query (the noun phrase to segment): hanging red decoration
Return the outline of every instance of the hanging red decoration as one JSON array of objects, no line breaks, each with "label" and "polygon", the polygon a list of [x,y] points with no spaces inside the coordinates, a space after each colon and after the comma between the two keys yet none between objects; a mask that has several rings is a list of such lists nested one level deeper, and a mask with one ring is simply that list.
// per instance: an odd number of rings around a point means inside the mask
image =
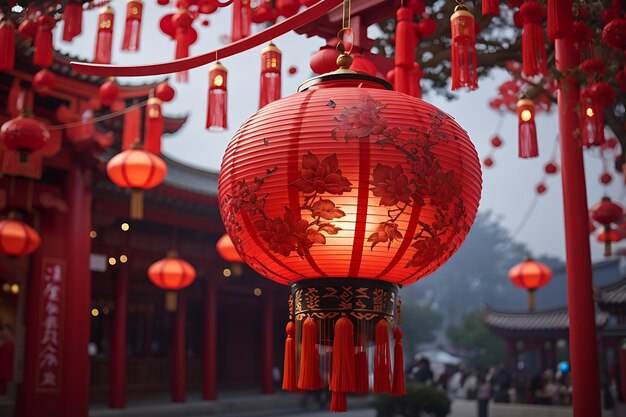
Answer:
[{"label": "hanging red decoration", "polygon": [[53,46],[52,31],[56,25],[56,21],[51,15],[42,15],[37,18],[37,29],[35,37],[34,46],[33,64],[45,68],[51,65],[53,61]]},{"label": "hanging red decoration", "polygon": [[[245,122],[226,149],[218,182],[221,212],[227,231],[247,264],[269,279],[292,286],[292,315],[295,319],[299,389],[320,389],[323,383],[320,373],[320,351],[332,353],[332,374],[326,365],[323,379],[329,382],[334,400],[331,410],[345,410],[345,393],[357,390],[356,354],[363,343],[374,344],[374,390],[391,392],[390,333],[396,326],[397,284],[410,284],[434,271],[456,251],[463,241],[476,214],[481,186],[479,158],[467,134],[452,118],[435,107],[418,99],[391,91],[385,81],[348,70],[350,58],[344,55],[339,58],[340,71],[313,79],[302,85],[298,93],[268,104]],[[366,339],[355,344],[355,335]],[[395,370],[401,378],[404,370]]]},{"label": "hanging red decoration", "polygon": [[499,148],[503,145],[503,141],[501,138],[498,134],[496,134],[491,138],[490,142],[493,148]]},{"label": "hanging red decoration", "polygon": [[242,263],[244,262],[237,250],[233,242],[228,234],[224,234],[216,243],[216,249],[221,258],[228,262],[235,263]]},{"label": "hanging red decoration", "polygon": [[145,112],[144,141],[144,149],[156,155],[161,155],[161,143],[164,127],[164,123],[161,105],[161,100],[155,97],[148,99]]},{"label": "hanging red decoration", "polygon": [[[296,0],[276,0],[275,3],[276,11],[278,16],[282,16],[288,18],[296,14],[301,6],[300,1]],[[316,1],[313,1],[312,4],[316,4]]]},{"label": "hanging red decoration", "polygon": [[133,147],[118,154],[109,160],[106,166],[107,175],[111,181],[120,187],[131,189],[131,203],[130,218],[138,220],[143,219],[143,196],[144,190],[153,188],[160,184],[164,179],[167,172],[167,166],[163,160],[150,152],[143,150],[138,144]]},{"label": "hanging red decoration", "polygon": [[114,11],[112,7],[106,6],[101,9],[98,18],[98,24],[96,38],[94,57],[94,63],[111,64],[114,21]]},{"label": "hanging red decoration", "polygon": [[486,157],[483,161],[483,165],[488,168],[492,167],[494,165],[494,161],[492,157]]},{"label": "hanging red decoration", "polygon": [[395,64],[394,85],[395,90],[409,95],[409,72],[413,69],[413,65],[415,61],[415,52],[416,42],[414,34],[415,30],[415,24],[412,11],[406,7],[400,7],[396,13],[397,20],[395,36],[396,40],[395,57],[394,66]]},{"label": "hanging red decoration", "polygon": [[549,162],[545,165],[544,169],[545,173],[550,175],[555,174],[558,172],[558,167],[555,162]]},{"label": "hanging red decoration", "polygon": [[415,62],[412,69],[409,73],[409,95],[418,98],[422,97],[421,81],[423,74],[423,72],[419,64]]},{"label": "hanging red decoration", "polygon": [[281,71],[282,53],[271,41],[268,46],[264,48],[261,54],[261,70],[260,91],[259,108],[280,98],[281,96]]},{"label": "hanging red decoration", "polygon": [[12,256],[24,256],[32,253],[39,247],[41,240],[40,236],[34,229],[24,222],[20,220],[16,213],[10,212],[8,219],[0,220],[0,253]]},{"label": "hanging red decoration", "polygon": [[188,262],[179,258],[176,251],[169,251],[166,258],[153,263],[148,269],[147,274],[151,282],[158,287],[169,291],[180,290],[187,287],[193,283],[196,277],[196,269]]},{"label": "hanging red decoration", "polygon": [[451,75],[452,79],[451,90],[456,90],[463,87],[467,87],[470,91],[478,88],[477,63],[477,55],[475,47],[475,34],[474,17],[463,3],[455,7],[455,11],[450,18],[452,44],[451,49]]},{"label": "hanging red decoration", "polygon": [[[604,256],[611,256],[612,252],[611,241],[611,224],[619,222],[623,218],[624,212],[623,207],[611,201],[610,197],[603,197],[600,203],[591,208],[591,215],[592,219],[603,226],[605,233],[603,241],[605,245],[604,252]],[[600,240],[600,235],[597,239]]]},{"label": "hanging red decoration", "polygon": [[15,50],[16,45],[15,40],[15,27],[12,21],[8,20],[0,22],[0,71],[10,71],[14,68]]},{"label": "hanging red decoration", "polygon": [[542,22],[545,15],[545,10],[543,5],[536,0],[525,0],[520,9],[520,13],[523,20],[522,45],[522,60],[523,72],[528,78],[537,75],[547,75],[547,61],[544,35]]},{"label": "hanging red decoration", "polygon": [[500,12],[499,9],[499,5],[500,1],[498,0],[482,0],[482,15],[486,16],[487,15],[499,16]]},{"label": "hanging red decoration", "polygon": [[599,178],[600,183],[604,185],[607,185],[611,183],[613,178],[612,177],[607,171],[603,172]]},{"label": "hanging red decoration", "polygon": [[128,149],[132,146],[140,142],[141,117],[142,113],[140,108],[135,108],[135,109],[126,111],[124,115],[122,141],[122,145],[121,150],[124,151]]},{"label": "hanging red decoration", "polygon": [[597,81],[605,75],[605,64],[603,60],[598,59],[594,58],[584,60],[581,64],[582,71],[586,74],[588,82],[592,83]]},{"label": "hanging red decoration", "polygon": [[598,242],[604,243],[604,256],[607,257],[612,255],[612,243],[622,241],[622,235],[617,231],[611,228],[610,228],[598,234],[596,238]]},{"label": "hanging red decoration", "polygon": [[256,8],[252,9],[251,20],[254,23],[259,24],[267,22],[274,23],[276,18],[275,12],[272,5],[272,0],[262,0]]},{"label": "hanging red decoration", "polygon": [[[189,49],[192,44],[196,42],[197,38],[197,33],[192,26],[193,20],[193,15],[188,11],[184,9],[179,9],[171,18],[171,25],[176,43],[175,52],[175,59],[185,58],[189,56]],[[180,82],[186,82],[188,79],[188,71],[182,71],[177,73],[177,80]]]},{"label": "hanging red decoration", "polygon": [[336,61],[339,55],[339,53],[334,46],[330,45],[324,45],[316,52],[311,56],[310,63],[310,67],[313,72],[317,74],[322,74],[334,71],[337,69]]},{"label": "hanging red decoration", "polygon": [[104,83],[99,87],[99,97],[102,105],[109,107],[112,103],[116,101],[119,96],[120,91],[118,86],[114,79],[110,78]]},{"label": "hanging red decoration", "polygon": [[143,6],[142,0],[128,0],[126,6],[126,15],[124,35],[121,49],[125,51],[139,51],[142,18]]},{"label": "hanging red decoration", "polygon": [[234,0],[233,5],[231,43],[250,36],[252,19],[252,11],[250,5],[250,0]]},{"label": "hanging red decoration", "polygon": [[618,19],[614,19],[607,24],[605,26],[602,32],[602,41],[606,46],[617,49],[621,51],[626,50],[626,19],[620,18]]},{"label": "hanging red decoration", "polygon": [[293,75],[297,74],[298,70],[299,69],[295,66],[293,65],[289,67],[288,70],[289,75]]},{"label": "hanging red decoration", "polygon": [[548,39],[552,42],[559,38],[570,37],[573,33],[573,15],[572,2],[569,0],[547,0],[547,27]]},{"label": "hanging red decoration", "polygon": [[606,82],[596,82],[581,90],[580,97],[580,120],[583,145],[587,147],[598,146],[602,145],[605,141],[604,129],[605,125],[604,120],[604,109],[612,105],[616,98],[615,90]]},{"label": "hanging red decoration", "polygon": [[435,20],[425,15],[417,24],[417,29],[421,38],[426,38],[430,37],[435,34],[437,28],[437,24]]},{"label": "hanging red decoration", "polygon": [[573,33],[573,38],[575,42],[575,45],[579,52],[581,57],[581,61],[584,57],[591,57],[593,54],[593,40],[594,34],[593,30],[590,26],[585,23],[581,21],[576,21],[573,25],[574,30]]},{"label": "hanging red decoration", "polygon": [[166,81],[165,81],[157,85],[155,89],[155,97],[164,102],[169,102],[173,100],[175,96],[175,89]]},{"label": "hanging red decoration", "polygon": [[543,195],[547,190],[547,186],[543,183],[541,183],[536,186],[536,193],[539,195]]},{"label": "hanging red decoration", "polygon": [[522,262],[511,268],[508,273],[509,278],[513,284],[528,291],[528,308],[531,312],[535,310],[535,294],[536,290],[548,284],[553,276],[552,270],[545,264],[534,260],[529,257]]},{"label": "hanging red decoration", "polygon": [[372,61],[365,57],[361,54],[352,54],[353,60],[352,64],[350,68],[351,69],[357,72],[363,73],[372,76],[376,76],[377,70],[376,65]]},{"label": "hanging red decoration", "polygon": [[70,0],[65,5],[63,11],[63,40],[70,43],[75,37],[81,34],[82,30],[83,8],[82,2],[75,0]]},{"label": "hanging red decoration", "polygon": [[538,156],[538,147],[535,120],[535,107],[532,100],[525,98],[518,101],[517,105],[518,123],[518,156],[521,158],[532,158]]},{"label": "hanging red decoration", "polygon": [[20,38],[24,40],[31,40],[36,37],[36,34],[38,29],[38,25],[35,19],[27,18],[21,22],[18,27],[17,32]]},{"label": "hanging red decoration", "polygon": [[227,129],[227,69],[218,61],[209,69],[209,85],[207,110],[206,129],[219,131]]},{"label": "hanging red decoration", "polygon": [[44,96],[48,95],[55,86],[57,82],[56,76],[50,71],[46,69],[42,69],[35,74],[32,81],[33,88],[39,95]]},{"label": "hanging red decoration", "polygon": [[616,74],[616,78],[619,84],[619,88],[621,92],[626,92],[626,67],[620,71]]},{"label": "hanging red decoration", "polygon": [[11,150],[18,151],[20,155],[21,162],[26,162],[29,154],[42,148],[50,138],[50,133],[45,124],[29,116],[23,114],[5,122],[0,128],[0,139],[5,147]]}]

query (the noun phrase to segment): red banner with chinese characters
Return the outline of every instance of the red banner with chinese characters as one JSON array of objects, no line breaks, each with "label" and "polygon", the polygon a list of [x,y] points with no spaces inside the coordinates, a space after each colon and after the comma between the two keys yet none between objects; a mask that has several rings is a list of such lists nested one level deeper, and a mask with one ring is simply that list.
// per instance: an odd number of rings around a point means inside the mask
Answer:
[{"label": "red banner with chinese characters", "polygon": [[42,281],[39,314],[39,326],[37,338],[38,348],[36,382],[36,391],[41,392],[60,392],[62,382],[62,351],[65,287],[65,261],[53,258],[44,258],[42,268]]}]

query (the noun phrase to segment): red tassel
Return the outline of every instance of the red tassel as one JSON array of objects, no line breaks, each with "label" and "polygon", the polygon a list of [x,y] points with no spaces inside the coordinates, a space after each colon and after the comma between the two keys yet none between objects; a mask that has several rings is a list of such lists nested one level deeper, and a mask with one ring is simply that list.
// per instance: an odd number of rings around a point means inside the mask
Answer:
[{"label": "red tassel", "polygon": [[144,149],[151,152],[156,155],[161,155],[161,140],[164,128],[164,123],[161,108],[161,100],[154,97],[149,99],[146,108],[145,128],[144,139]]},{"label": "red tassel", "polygon": [[15,27],[12,21],[3,21],[0,25],[0,71],[9,71],[13,69],[15,57]]},{"label": "red tassel", "polygon": [[109,6],[105,6],[100,12],[98,18],[98,25],[94,56],[94,63],[105,64],[111,64],[114,20],[114,10]]},{"label": "red tassel", "polygon": [[596,82],[581,91],[580,100],[580,120],[583,145],[587,147],[603,145],[605,141],[604,129],[605,125],[603,112],[605,108],[612,105],[616,98],[615,90],[608,84],[604,82]]},{"label": "red tassel", "polygon": [[330,412],[347,412],[347,394],[344,392],[338,392],[332,391],[331,401],[330,406]]},{"label": "red tassel", "polygon": [[52,16],[46,15],[37,17],[37,32],[35,38],[34,47],[33,64],[44,68],[50,66],[53,61],[53,40],[52,31],[56,24],[55,20]]},{"label": "red tassel", "polygon": [[[175,55],[175,59],[185,58],[189,56],[189,49],[197,37],[195,30],[191,26],[193,22],[193,15],[184,9],[180,9],[172,18],[172,23],[175,28],[175,38],[176,44]],[[182,71],[177,73],[177,81],[182,82],[186,82],[188,79],[188,71]]]},{"label": "red tassel", "polygon": [[538,156],[538,149],[536,128],[535,121],[535,107],[533,101],[529,99],[522,99],[517,102],[518,126],[518,142],[519,146],[518,151],[518,156],[521,158],[532,158]]},{"label": "red tassel", "polygon": [[261,55],[261,62],[262,66],[261,70],[260,93],[259,109],[263,107],[267,104],[279,99],[281,95],[281,62],[282,52],[271,42],[263,51]]},{"label": "red tassel", "polygon": [[380,319],[376,326],[375,335],[374,368],[374,384],[373,391],[376,393],[385,393],[391,391],[391,363],[388,326],[386,319]]},{"label": "red tassel", "polygon": [[413,20],[413,13],[411,9],[407,7],[401,7],[397,10],[396,38],[395,62],[394,87],[396,91],[408,94],[410,93],[410,71],[413,69],[415,60],[415,49],[416,45],[415,36],[415,23]]},{"label": "red tassel", "polygon": [[133,144],[139,142],[141,113],[139,108],[129,111],[124,114],[123,134],[122,143],[122,151],[129,149]]},{"label": "red tassel", "polygon": [[482,15],[486,16],[487,15],[499,16],[500,13],[499,8],[499,0],[482,0]]},{"label": "red tassel", "polygon": [[140,36],[142,17],[143,4],[141,0],[128,0],[126,7],[126,15],[124,35],[121,49],[125,51],[138,51],[140,43]]},{"label": "red tassel", "polygon": [[359,393],[364,394],[368,393],[369,389],[369,375],[367,351],[367,345],[365,340],[364,342],[364,336],[361,334],[356,337],[358,342],[355,363],[356,392]]},{"label": "red tassel", "polygon": [[573,21],[572,0],[547,0],[547,27],[548,37],[551,42],[558,38],[569,37],[573,35]]},{"label": "red tassel", "polygon": [[283,390],[292,392],[297,391],[296,374],[296,348],[294,336],[295,334],[295,326],[293,322],[289,322],[286,326],[286,330],[287,336],[285,342],[284,365],[282,388]]},{"label": "red tassel", "polygon": [[354,338],[354,327],[350,319],[346,317],[342,317],[337,320],[334,329],[334,336],[332,354],[332,373],[330,383],[330,390],[338,393],[354,392],[356,389],[356,380],[355,363],[356,365]]},{"label": "red tassel", "polygon": [[404,375],[403,347],[402,344],[402,330],[397,326],[394,330],[393,336],[395,341],[394,350],[394,354],[393,377],[391,394],[394,396],[399,396],[407,394],[406,393]]},{"label": "red tassel", "polygon": [[64,6],[63,15],[63,40],[71,43],[72,39],[82,33],[82,25],[83,9],[82,2],[74,1],[70,1]]},{"label": "red tassel", "polygon": [[250,0],[234,0],[233,6],[232,27],[231,41],[234,42],[247,37],[250,36],[252,17],[252,12],[250,4]]},{"label": "red tassel", "polygon": [[320,374],[320,356],[316,346],[317,334],[318,332],[316,323],[313,318],[307,317],[302,324],[302,335],[300,359],[299,374],[297,388],[307,390],[317,390],[323,388],[323,383]]},{"label": "red tassel", "polygon": [[545,41],[542,23],[545,13],[544,6],[535,0],[525,0],[520,9],[520,13],[523,21],[522,42],[522,66],[523,72],[528,78],[540,74],[547,75],[547,63]]},{"label": "red tassel", "polygon": [[209,71],[209,83],[208,102],[206,128],[215,131],[221,131],[227,129],[227,69],[218,61]]},{"label": "red tassel", "polygon": [[451,71],[452,81],[451,90],[456,90],[463,87],[467,87],[470,91],[478,88],[477,65],[477,56],[475,46],[475,29],[474,18],[465,5],[457,5],[450,19],[452,44],[451,51]]},{"label": "red tassel", "polygon": [[418,63],[414,63],[413,69],[410,71],[409,90],[409,94],[414,97],[419,98],[422,96],[421,81],[423,74],[422,70]]}]

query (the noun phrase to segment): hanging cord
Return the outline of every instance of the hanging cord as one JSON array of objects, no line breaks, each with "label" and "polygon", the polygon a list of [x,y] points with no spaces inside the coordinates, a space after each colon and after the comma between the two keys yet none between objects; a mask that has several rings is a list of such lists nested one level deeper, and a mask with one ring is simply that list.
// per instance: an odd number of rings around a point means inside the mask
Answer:
[{"label": "hanging cord", "polygon": [[344,0],[343,5],[343,14],[342,25],[342,29],[349,29],[350,27],[351,2],[351,0]]},{"label": "hanging cord", "polygon": [[99,116],[93,118],[88,121],[80,121],[62,124],[46,126],[48,130],[58,130],[62,129],[82,126],[89,122],[95,123],[111,119],[117,117],[121,116],[129,112],[143,107],[147,105],[147,99],[145,101],[132,105],[124,109]]}]

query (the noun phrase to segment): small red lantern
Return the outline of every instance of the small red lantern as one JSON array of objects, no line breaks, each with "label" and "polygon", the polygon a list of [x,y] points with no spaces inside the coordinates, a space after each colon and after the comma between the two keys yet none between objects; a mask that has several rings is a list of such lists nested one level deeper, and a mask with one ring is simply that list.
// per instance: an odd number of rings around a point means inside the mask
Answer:
[{"label": "small red lantern", "polygon": [[483,165],[488,168],[492,167],[494,165],[494,161],[492,157],[486,157],[483,161]]},{"label": "small red lantern", "polygon": [[517,102],[518,126],[518,156],[521,158],[532,158],[538,156],[538,150],[537,135],[535,121],[535,107],[533,101],[527,98],[523,98]]},{"label": "small red lantern", "polygon": [[152,264],[148,269],[147,273],[150,280],[153,284],[160,288],[171,291],[180,290],[192,284],[196,276],[196,269],[188,262],[179,258],[176,251],[170,251],[166,258],[160,260]]},{"label": "small red lantern", "polygon": [[125,51],[139,51],[143,5],[142,0],[128,0],[126,6],[126,15],[124,35],[121,49]]},{"label": "small red lantern", "polygon": [[227,70],[218,60],[209,70],[209,87],[207,109],[206,129],[216,131],[222,131],[227,129]]},{"label": "small red lantern", "polygon": [[10,213],[8,219],[0,221],[0,252],[12,256],[24,256],[33,253],[39,247],[41,240],[39,234],[27,224],[21,221],[15,213]]},{"label": "small red lantern", "polygon": [[540,195],[544,194],[547,190],[547,186],[543,183],[539,183],[536,187],[536,192],[539,196]]},{"label": "small red lantern", "polygon": [[280,98],[281,94],[281,73],[282,53],[271,41],[268,46],[261,52],[261,70],[260,91],[259,108]]},{"label": "small red lantern", "polygon": [[112,7],[107,6],[102,8],[99,14],[94,57],[94,63],[105,64],[110,64],[112,55],[113,30],[114,26],[114,12]]},{"label": "small red lantern", "polygon": [[50,138],[50,134],[45,124],[31,117],[24,115],[20,115],[15,118],[9,120],[0,127],[0,138],[6,148],[20,152],[20,160],[24,163],[27,159],[29,154],[42,148]]},{"label": "small red lantern", "polygon": [[610,237],[609,231],[611,230],[611,224],[616,223],[621,220],[624,214],[623,207],[611,201],[610,197],[603,197],[602,201],[591,208],[591,215],[594,221],[604,226],[604,231],[606,234],[607,239],[603,240],[605,244],[604,256],[610,256],[612,252],[611,244],[612,240],[607,237]]},{"label": "small red lantern", "polygon": [[164,122],[161,105],[161,99],[153,97],[148,100],[146,107],[145,114],[144,141],[144,149],[149,152],[153,153],[155,155],[161,155],[161,144],[164,127]]},{"label": "small red lantern", "polygon": [[102,104],[107,107],[117,100],[118,96],[119,96],[120,90],[117,84],[114,79],[110,79],[102,84],[99,88],[99,97]]},{"label": "small red lantern", "polygon": [[534,311],[536,306],[535,299],[535,294],[536,290],[548,284],[552,277],[553,273],[551,269],[546,265],[540,262],[535,261],[529,257],[521,263],[516,265],[509,270],[508,275],[513,284],[528,291],[528,308],[530,312]]},{"label": "small red lantern", "polygon": [[609,47],[617,49],[622,51],[626,50],[626,19],[622,18],[617,18],[619,19],[614,19],[607,23],[603,29],[602,34],[602,40],[605,45]]},{"label": "small red lantern", "polygon": [[558,172],[558,167],[555,162],[549,162],[545,165],[544,169],[545,173],[550,175],[555,174]]},{"label": "small red lantern", "polygon": [[275,3],[276,11],[278,16],[284,16],[285,18],[289,18],[297,13],[301,5],[299,0],[276,0]]},{"label": "small red lantern", "polygon": [[612,177],[609,173],[605,171],[605,172],[602,173],[599,179],[600,183],[604,185],[607,185],[611,183],[613,178]]},{"label": "small red lantern", "polygon": [[499,148],[503,145],[503,141],[500,136],[496,134],[492,137],[490,142],[493,147],[495,148]]},{"label": "small red lantern", "polygon": [[107,174],[112,182],[121,187],[131,189],[131,208],[130,217],[133,219],[143,219],[143,194],[144,190],[153,188],[160,184],[164,179],[167,172],[167,166],[163,160],[150,152],[146,151],[135,145],[136,146],[118,154],[109,160],[106,167]]},{"label": "small red lantern", "polygon": [[155,89],[155,97],[164,102],[169,102],[173,100],[175,96],[176,92],[174,88],[166,81],[165,81],[157,85]]},{"label": "small red lantern", "polygon": [[50,91],[54,88],[57,82],[56,76],[50,71],[46,69],[42,69],[35,74],[32,81],[33,88],[39,95],[44,96],[48,95]]},{"label": "small red lantern", "polygon": [[298,68],[295,66],[293,65],[289,67],[288,70],[289,75],[294,75],[298,72]]},{"label": "small red lantern", "polygon": [[477,57],[477,53],[475,47],[475,32],[474,17],[469,11],[467,7],[462,3],[455,7],[455,11],[450,18],[452,44],[451,49],[451,73],[452,81],[451,90],[456,90],[463,87],[467,87],[470,91],[478,88]]},{"label": "small red lantern", "polygon": [[437,28],[437,24],[435,20],[425,15],[418,23],[417,27],[421,38],[427,38],[435,34]]},{"label": "small red lantern", "polygon": [[16,47],[15,38],[15,27],[12,21],[9,20],[0,22],[0,71],[8,71],[12,70],[14,66],[15,52]]},{"label": "small red lantern", "polygon": [[228,234],[224,234],[218,241],[216,245],[216,249],[221,258],[228,262],[235,263],[242,263],[244,262],[237,250],[233,242]]},{"label": "small red lantern", "polygon": [[367,74],[371,76],[376,76],[377,70],[376,65],[370,60],[360,54],[352,54],[353,60],[352,64],[350,68],[354,71]]},{"label": "small red lantern", "polygon": [[311,56],[310,63],[310,67],[313,72],[317,74],[323,74],[334,71],[337,69],[336,61],[339,55],[339,53],[334,46],[328,45],[324,45],[316,52]]}]

